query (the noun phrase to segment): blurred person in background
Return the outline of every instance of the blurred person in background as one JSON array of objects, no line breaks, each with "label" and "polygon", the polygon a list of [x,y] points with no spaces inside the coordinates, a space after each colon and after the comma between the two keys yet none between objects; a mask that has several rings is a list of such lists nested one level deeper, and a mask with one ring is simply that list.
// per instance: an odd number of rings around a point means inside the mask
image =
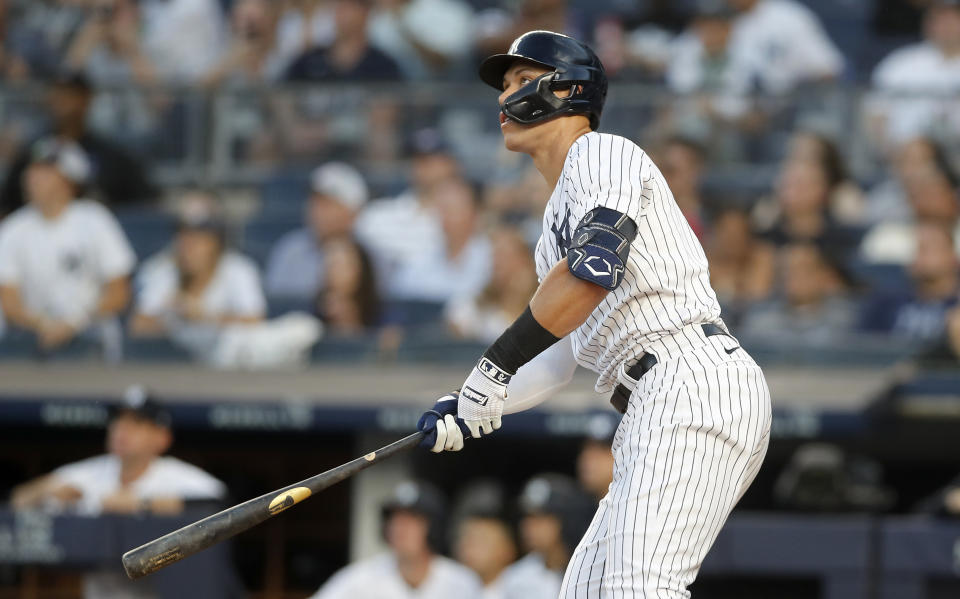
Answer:
[{"label": "blurred person in background", "polygon": [[673,137],[666,142],[662,150],[662,154],[657,162],[673,194],[674,199],[696,235],[702,242],[706,235],[706,222],[700,188],[701,179],[704,168],[704,149],[694,140],[682,137]]},{"label": "blurred person in background", "polygon": [[91,167],[86,156],[77,144],[48,140],[34,145],[29,165],[21,175],[28,205],[18,209],[0,224],[0,306],[9,324],[34,334],[41,350],[53,350],[67,344],[78,335],[94,338],[101,343],[109,356],[118,357],[120,333],[116,317],[128,304],[130,296],[129,277],[137,260],[118,222],[102,205],[79,197],[84,185],[89,180]]},{"label": "blurred person in background", "polygon": [[368,200],[368,188],[362,176],[350,165],[340,162],[330,162],[315,169],[311,175],[311,192],[304,209],[305,226],[281,237],[272,248],[267,264],[265,283],[268,296],[294,300],[311,301],[317,296],[325,277],[324,244],[332,240],[352,237],[355,221]]},{"label": "blurred person in background", "polygon": [[157,70],[146,53],[140,34],[138,5],[132,0],[96,0],[90,9],[88,18],[72,41],[66,56],[66,65],[71,71],[84,73],[97,86],[149,86],[157,81]]},{"label": "blurred person in background", "polygon": [[216,197],[204,191],[186,192],[180,199],[178,229],[171,251],[165,251],[146,260],[137,276],[138,291],[130,327],[132,334],[140,336],[170,335],[176,337],[197,327],[217,329],[223,325],[256,323],[262,321],[267,310],[257,267],[251,259],[228,248],[226,242],[226,226]]},{"label": "blurred person in background", "polygon": [[620,419],[609,412],[593,416],[588,424],[587,433],[578,455],[576,464],[577,480],[581,488],[598,502],[608,493],[609,487],[613,480],[614,457],[612,451],[612,443]]},{"label": "blurred person in background", "polygon": [[960,300],[960,260],[957,255],[952,232],[940,221],[927,221],[915,225],[916,252],[909,269],[909,275],[913,285],[912,289],[897,290],[894,294],[881,294],[870,299],[865,307],[861,322],[864,330],[887,333],[910,340],[926,343],[936,341],[943,336],[948,313]]},{"label": "blurred person in background", "polygon": [[796,90],[800,84],[836,80],[841,76],[844,66],[843,57],[825,32],[817,17],[809,8],[794,0],[727,0],[737,12],[730,38],[730,59],[745,81],[751,82],[763,93],[778,94]]},{"label": "blurred person in background", "polygon": [[866,206],[863,192],[849,174],[846,162],[840,149],[834,141],[825,135],[812,130],[800,130],[795,132],[790,140],[786,162],[807,162],[817,165],[820,172],[825,174],[830,196],[828,202],[831,214],[839,223],[847,225],[860,225],[866,221]]},{"label": "blurred person in background", "polygon": [[3,0],[2,4],[6,13],[6,24],[4,40],[10,53],[9,58],[18,57],[24,64],[17,66],[17,70],[23,69],[23,74],[35,79],[49,79],[61,71],[65,53],[73,36],[86,17],[88,9],[84,2],[74,2],[58,0],[16,2],[16,0]]},{"label": "blurred person in background", "polygon": [[139,26],[142,31],[144,52],[155,68],[159,78],[163,82],[189,85],[199,83],[204,75],[209,72],[223,52],[226,45],[225,19],[219,0],[138,0],[140,16]]},{"label": "blurred person in background", "polygon": [[335,573],[311,599],[449,599],[451,592],[464,599],[477,599],[480,593],[480,581],[469,569],[439,554],[444,533],[446,505],[442,494],[431,485],[420,481],[407,480],[398,484],[382,509],[384,536],[390,552],[350,565]]},{"label": "blurred person in background", "polygon": [[751,304],[767,298],[773,290],[775,273],[775,252],[769,251],[769,247],[761,247],[762,242],[753,234],[749,215],[745,209],[737,207],[728,207],[720,210],[713,220],[711,232],[704,246],[710,267],[710,280],[723,310],[724,318],[736,323],[741,313]]},{"label": "blurred person in background", "polygon": [[399,66],[408,80],[423,80],[444,78],[468,53],[474,38],[473,13],[471,5],[463,0],[376,0],[376,7],[370,19],[369,30],[371,42],[392,57]]},{"label": "blurred person in background", "polygon": [[960,117],[957,113],[955,97],[960,91],[960,0],[932,0],[928,5],[923,20],[923,41],[894,50],[875,67],[870,81],[876,93],[869,108],[869,131],[882,148],[895,146],[919,135],[932,135],[955,136],[960,133]]},{"label": "blurred person in background", "polygon": [[461,170],[460,164],[439,131],[432,129],[422,129],[412,134],[407,152],[410,156],[410,186],[397,196],[377,200],[366,205],[359,215],[356,224],[356,234],[359,241],[371,253],[385,293],[392,294],[392,275],[400,268],[421,256],[424,243],[440,239],[443,235],[439,215],[432,203],[433,197],[432,190],[438,183],[460,176]]},{"label": "blurred person in background", "polygon": [[537,286],[535,266],[530,249],[520,230],[502,227],[490,232],[490,243],[492,248],[490,280],[480,293],[473,296],[459,296],[452,299],[444,309],[448,326],[456,336],[492,343],[525,309]]},{"label": "blurred person in background", "polygon": [[27,80],[31,75],[31,66],[24,57],[24,45],[18,35],[10,35],[22,25],[12,19],[9,0],[1,0],[0,5],[0,80],[6,83],[21,82]]},{"label": "blurred person in background", "polygon": [[504,586],[503,573],[518,558],[518,547],[514,528],[507,516],[503,490],[499,484],[483,481],[469,485],[461,491],[461,502],[454,512],[456,524],[452,550],[453,557],[476,573],[484,586],[479,597],[483,599],[504,599],[509,591]]},{"label": "blurred person in background", "polygon": [[[73,142],[80,146],[91,164],[91,175],[88,184],[88,194],[112,207],[149,201],[155,197],[156,191],[149,179],[146,167],[131,151],[88,129],[87,116],[92,96],[92,89],[88,80],[84,75],[75,72],[61,74],[53,83],[47,92],[46,101],[52,122],[50,131],[40,138],[44,140],[51,138],[65,142]],[[36,141],[31,141],[20,149],[7,171],[3,187],[0,191],[0,216],[10,213],[24,204],[23,174],[32,159],[32,149]]]},{"label": "blurred person in background", "polygon": [[678,98],[664,110],[669,117],[663,121],[683,135],[696,136],[705,140],[702,152],[707,151],[715,159],[732,160],[741,154],[739,132],[756,128],[761,122],[748,97],[751,90],[749,76],[732,60],[730,42],[735,12],[725,0],[699,0],[696,4],[695,16],[689,28],[670,42],[670,50],[665,67],[665,81],[670,90],[686,98]]},{"label": "blurred person in background", "polygon": [[943,146],[930,137],[917,137],[898,145],[895,149],[887,153],[887,160],[882,169],[885,179],[870,189],[867,202],[868,221],[875,224],[883,222],[909,222],[912,218],[912,212],[907,190],[910,186],[910,182],[924,175],[931,166],[948,174],[953,172],[949,158]]},{"label": "blurred person in background", "polygon": [[334,0],[335,36],[329,46],[311,48],[297,57],[287,70],[285,77],[288,81],[303,82],[358,82],[395,81],[401,79],[401,72],[396,62],[380,49],[372,45],[368,37],[368,26],[372,0]]},{"label": "blurred person in background", "polygon": [[918,245],[916,235],[918,230],[915,224],[927,221],[936,222],[952,232],[955,242],[960,244],[960,200],[958,180],[952,171],[939,167],[935,163],[919,167],[903,182],[912,217],[903,221],[887,221],[878,223],[868,230],[860,246],[860,256],[868,262],[907,265],[913,260]]},{"label": "blurred person in background", "polygon": [[526,31],[535,30],[544,30],[562,33],[580,39],[585,38],[585,19],[570,7],[568,0],[520,0],[516,2],[500,4],[505,8],[491,8],[477,14],[476,25],[475,49],[481,55],[503,52],[507,50],[514,39]]},{"label": "blurred person in background", "polygon": [[276,36],[276,52],[289,65],[295,58],[311,48],[328,46],[334,39],[336,32],[333,5],[329,0],[285,0],[279,9]]},{"label": "blurred person in background", "polygon": [[[51,473],[16,487],[11,496],[12,507],[19,510],[41,508],[72,511],[84,515],[115,514],[139,514],[176,515],[188,505],[213,509],[226,498],[226,489],[222,482],[197,467],[165,454],[173,443],[170,412],[154,397],[141,387],[135,385],[126,391],[121,403],[111,407],[106,440],[107,453],[62,466]],[[104,571],[87,574],[84,578],[84,598],[89,599],[124,599],[144,597],[144,586],[135,584],[113,568]]]},{"label": "blurred person in background", "polygon": [[509,567],[502,575],[505,597],[512,599],[556,599],[560,592],[560,588],[565,569],[574,549],[588,526],[595,507],[591,499],[578,489],[577,484],[568,477],[556,474],[542,474],[531,478],[524,487],[519,498],[519,506],[522,514],[519,529],[522,547],[528,554]]},{"label": "blurred person in background", "polygon": [[203,86],[216,87],[223,84],[244,85],[270,83],[280,80],[288,67],[293,57],[285,54],[278,46],[278,6],[269,0],[236,0],[231,8],[229,44],[216,63],[203,76],[201,82]]},{"label": "blurred person in background", "polygon": [[421,240],[420,255],[398,269],[390,287],[390,299],[427,301],[443,304],[460,295],[469,297],[480,293],[489,280],[492,266],[492,250],[489,238],[480,231],[480,206],[476,190],[466,181],[460,178],[452,178],[431,188],[429,201],[439,216],[442,232],[438,238]]},{"label": "blurred person in background", "polygon": [[781,265],[783,296],[766,304],[756,305],[745,312],[739,328],[743,335],[753,339],[768,340],[779,343],[786,338],[803,345],[826,346],[846,338],[856,325],[856,310],[848,295],[846,276],[816,244],[809,242],[793,242],[783,247],[777,256]]},{"label": "blurred person in background", "polygon": [[377,283],[371,259],[365,250],[349,236],[329,240],[323,247],[325,279],[316,299],[316,312],[329,331],[339,335],[354,335],[368,332],[380,324],[381,305]]}]

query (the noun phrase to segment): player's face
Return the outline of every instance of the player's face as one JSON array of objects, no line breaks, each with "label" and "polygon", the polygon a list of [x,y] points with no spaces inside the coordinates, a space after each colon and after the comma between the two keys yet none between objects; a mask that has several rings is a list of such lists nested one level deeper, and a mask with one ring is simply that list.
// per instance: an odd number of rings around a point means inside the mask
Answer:
[{"label": "player's face", "polygon": [[454,551],[456,559],[476,572],[485,582],[496,578],[502,570],[516,559],[516,549],[505,523],[491,518],[473,518],[465,520],[461,525]]},{"label": "player's face", "polygon": [[386,541],[397,556],[401,557],[408,556],[418,556],[429,551],[427,540],[429,523],[425,517],[419,514],[404,510],[397,510],[389,517],[386,527]]},{"label": "player's face", "polygon": [[[513,151],[529,153],[537,148],[544,138],[542,134],[545,127],[550,127],[554,121],[547,121],[530,125],[521,124],[511,120],[501,111],[499,116],[501,129],[507,149]],[[509,96],[517,92],[524,86],[550,71],[534,64],[524,61],[519,61],[508,69],[504,76],[503,83],[503,91],[497,100],[501,106]],[[559,90],[555,92],[560,98],[569,95],[571,90]]]},{"label": "player's face", "polygon": [[552,515],[546,514],[530,514],[521,521],[520,528],[523,544],[527,550],[538,553],[547,553],[551,551],[562,542],[561,525],[559,519]]},{"label": "player's face", "polygon": [[169,446],[171,439],[169,430],[155,423],[131,413],[120,413],[108,425],[107,444],[108,452],[122,459],[137,458],[144,459],[158,456],[165,452]]}]

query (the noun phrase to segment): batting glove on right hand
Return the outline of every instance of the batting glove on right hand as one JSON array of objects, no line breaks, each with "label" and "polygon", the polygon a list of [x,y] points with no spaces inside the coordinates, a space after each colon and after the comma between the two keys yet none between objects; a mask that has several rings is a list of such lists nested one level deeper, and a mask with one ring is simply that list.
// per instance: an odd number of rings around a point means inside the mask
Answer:
[{"label": "batting glove on right hand", "polygon": [[436,453],[444,451],[459,451],[463,448],[465,431],[463,421],[456,418],[459,392],[455,391],[440,398],[433,407],[422,415],[418,422],[417,429],[426,433],[419,446]]},{"label": "batting glove on right hand", "polygon": [[480,360],[464,383],[460,391],[457,414],[465,423],[473,438],[480,438],[482,433],[488,435],[501,427],[502,414],[507,394],[507,387],[512,375],[485,357]]}]

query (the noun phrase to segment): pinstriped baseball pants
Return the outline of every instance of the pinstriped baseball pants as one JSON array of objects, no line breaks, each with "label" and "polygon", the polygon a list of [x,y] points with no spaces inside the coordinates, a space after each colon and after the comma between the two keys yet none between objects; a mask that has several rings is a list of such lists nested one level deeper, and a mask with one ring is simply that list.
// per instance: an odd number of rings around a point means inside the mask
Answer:
[{"label": "pinstriped baseball pants", "polygon": [[687,588],[694,580],[701,564],[729,514],[758,473],[768,445],[771,414],[770,395],[761,370],[744,350],[736,349],[737,341],[728,335],[706,338],[702,344],[658,364],[637,381],[628,408],[613,440],[614,479],[591,524],[569,562],[559,599],[609,598],[676,599],[691,597]]}]

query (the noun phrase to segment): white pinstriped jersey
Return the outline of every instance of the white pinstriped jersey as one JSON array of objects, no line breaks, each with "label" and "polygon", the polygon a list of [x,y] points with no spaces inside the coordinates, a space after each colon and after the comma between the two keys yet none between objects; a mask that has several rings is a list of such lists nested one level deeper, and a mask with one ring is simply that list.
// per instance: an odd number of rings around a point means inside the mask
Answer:
[{"label": "white pinstriped jersey", "polygon": [[545,209],[542,235],[536,247],[536,273],[542,279],[555,264],[566,256],[572,233],[585,214],[596,207],[603,206],[626,214],[637,224],[638,233],[631,246],[628,262],[620,285],[606,297],[583,324],[571,334],[574,355],[579,364],[598,373],[597,391],[610,391],[616,383],[617,369],[622,362],[639,357],[644,351],[644,345],[679,331],[684,325],[719,321],[720,306],[710,285],[707,260],[700,244],[677,205],[662,174],[646,153],[632,142],[620,136],[591,132],[577,139],[568,152],[560,178]]}]

